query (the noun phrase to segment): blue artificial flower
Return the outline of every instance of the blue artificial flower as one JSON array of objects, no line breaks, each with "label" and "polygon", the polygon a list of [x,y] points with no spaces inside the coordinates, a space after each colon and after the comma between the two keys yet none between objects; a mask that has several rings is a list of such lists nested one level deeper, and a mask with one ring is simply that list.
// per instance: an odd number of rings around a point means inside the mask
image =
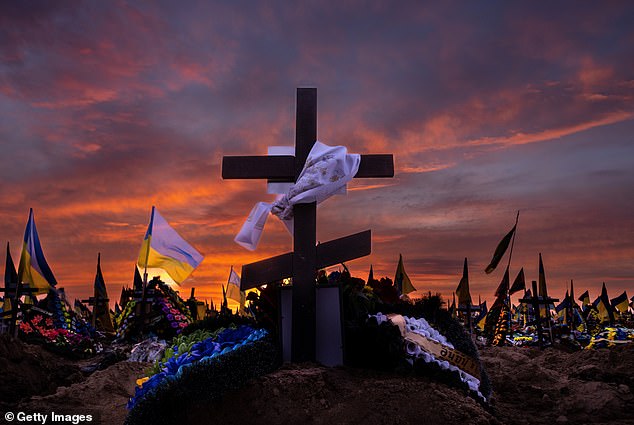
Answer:
[{"label": "blue artificial flower", "polygon": [[134,397],[128,402],[127,409],[132,409],[136,403],[148,393],[164,383],[180,378],[184,370],[196,363],[202,361],[206,362],[210,360],[223,355],[249,343],[260,339],[267,335],[267,331],[263,329],[254,329],[249,326],[244,325],[234,329],[226,329],[219,333],[215,338],[211,337],[193,344],[189,353],[178,353],[178,345],[173,345],[174,356],[169,359],[163,364],[162,371],[153,376],[140,387],[136,387]]}]

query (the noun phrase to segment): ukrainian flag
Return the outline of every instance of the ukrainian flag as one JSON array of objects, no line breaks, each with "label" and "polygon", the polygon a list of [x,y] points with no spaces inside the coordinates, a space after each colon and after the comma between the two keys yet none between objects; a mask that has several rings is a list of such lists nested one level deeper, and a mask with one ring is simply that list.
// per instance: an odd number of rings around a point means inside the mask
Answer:
[{"label": "ukrainian flag", "polygon": [[404,295],[414,291],[416,291],[416,289],[411,282],[410,279],[405,271],[401,254],[399,254],[399,261],[396,272],[394,282],[396,287],[399,293]]},{"label": "ukrainian flag", "polygon": [[32,288],[37,288],[36,294],[43,294],[48,293],[49,289],[53,287],[57,284],[56,280],[50,268],[47,263],[42,250],[34,219],[32,208],[31,207],[24,237],[23,247],[18,269],[18,279],[23,283],[27,284]]},{"label": "ukrainian flag", "polygon": [[588,290],[587,290],[577,299],[580,301],[582,301],[582,305],[583,311],[590,303],[590,299]]},{"label": "ukrainian flag", "polygon": [[560,319],[562,319],[563,323],[567,323],[568,315],[568,311],[571,307],[570,297],[567,290],[565,297],[562,302],[555,307],[556,317]]},{"label": "ukrainian flag", "polygon": [[617,297],[610,300],[611,302],[612,307],[613,307],[621,313],[625,313],[628,311],[629,305],[627,295],[625,290],[621,295]]},{"label": "ukrainian flag", "polygon": [[140,251],[137,264],[139,268],[146,269],[159,269],[165,272],[172,280],[178,284],[184,281],[199,264],[203,260],[203,256],[194,248],[185,241],[166,221],[153,206],[150,222]]},{"label": "ukrainian flag", "polygon": [[614,319],[612,308],[609,300],[605,283],[603,283],[601,295],[599,296],[598,301],[596,306],[598,311],[598,315],[600,319],[601,323],[608,322],[613,323]]},{"label": "ukrainian flag", "polygon": [[476,327],[483,331],[486,323],[486,318],[488,311],[486,303],[486,299],[484,302],[480,304],[480,312],[476,319],[475,318]]}]

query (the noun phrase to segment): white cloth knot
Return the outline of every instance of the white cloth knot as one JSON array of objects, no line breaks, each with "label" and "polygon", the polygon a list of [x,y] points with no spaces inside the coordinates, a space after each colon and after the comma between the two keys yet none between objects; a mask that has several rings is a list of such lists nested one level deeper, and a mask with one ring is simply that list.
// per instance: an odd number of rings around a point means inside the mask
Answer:
[{"label": "white cloth knot", "polygon": [[347,183],[356,175],[360,162],[360,154],[347,154],[347,149],[342,146],[330,147],[316,140],[309,154],[303,169],[295,183],[290,188],[287,193],[276,200],[273,204],[262,202],[256,204],[236,237],[235,242],[249,250],[255,250],[258,244],[269,212],[281,219],[291,234],[293,227],[293,205],[300,203],[322,202],[334,194],[345,193]]},{"label": "white cloth knot", "polygon": [[273,203],[271,210],[272,214],[277,216],[280,220],[289,220],[293,218],[293,205],[291,204],[286,194]]}]

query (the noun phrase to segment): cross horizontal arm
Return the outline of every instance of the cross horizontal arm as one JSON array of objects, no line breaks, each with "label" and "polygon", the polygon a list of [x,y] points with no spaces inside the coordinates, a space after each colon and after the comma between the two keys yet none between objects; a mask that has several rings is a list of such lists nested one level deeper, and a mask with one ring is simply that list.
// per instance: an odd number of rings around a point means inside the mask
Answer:
[{"label": "cross horizontal arm", "polygon": [[[222,166],[222,179],[268,179],[283,182],[295,182],[294,167],[294,156],[224,156]],[[378,178],[394,176],[394,171],[393,156],[390,154],[371,154],[367,155],[361,155],[361,160],[358,171],[354,178],[366,178],[371,177]]]},{"label": "cross horizontal arm", "polygon": [[351,260],[369,255],[371,252],[371,231],[367,230],[362,232],[340,238],[317,245],[316,250],[316,261],[317,269],[320,269]]},{"label": "cross horizontal arm", "polygon": [[[316,268],[320,269],[365,256],[371,254],[371,231],[367,230],[362,232],[316,245]],[[247,264],[242,267],[241,290],[245,291],[266,284],[273,283],[292,276],[293,272],[293,252],[284,254],[253,263]]]},{"label": "cross horizontal arm", "polygon": [[273,283],[292,276],[293,266],[293,253],[287,253],[249,264],[243,265],[242,272],[240,289],[244,291],[266,284]]},{"label": "cross horizontal arm", "polygon": [[394,170],[393,155],[389,154],[369,154],[365,155],[361,155],[361,160],[358,171],[354,178],[386,178],[394,176]]},{"label": "cross horizontal arm", "polygon": [[291,182],[294,182],[294,156],[224,156],[222,164],[222,179],[272,179]]}]

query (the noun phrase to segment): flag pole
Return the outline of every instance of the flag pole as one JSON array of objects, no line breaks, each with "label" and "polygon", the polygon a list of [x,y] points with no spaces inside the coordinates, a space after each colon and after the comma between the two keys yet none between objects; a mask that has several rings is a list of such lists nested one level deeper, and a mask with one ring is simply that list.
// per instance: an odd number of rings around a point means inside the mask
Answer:
[{"label": "flag pole", "polygon": [[[144,264],[143,286],[142,288],[141,311],[141,336],[143,333],[143,328],[145,323],[146,303],[146,290],[148,278],[147,267],[149,259],[150,241],[148,241]],[[151,218],[150,222],[153,227],[153,219],[155,207],[152,206]],[[150,229],[150,233],[149,237],[151,238],[152,230],[154,229]]]},{"label": "flag pole", "polygon": [[520,211],[518,210],[517,212],[515,226],[514,224],[515,231],[513,232],[513,236],[511,242],[511,246],[510,248],[508,262],[507,267],[510,267],[511,259],[513,251],[515,238],[517,231],[517,226],[519,218]]},{"label": "flag pole", "polygon": [[[517,211],[515,226],[514,224],[514,230],[511,242],[511,246],[510,248],[507,266],[507,270],[509,274],[509,285],[510,285],[510,267],[511,261],[514,245],[515,237],[517,233],[517,227],[519,218],[520,210]],[[511,331],[511,302],[509,290],[510,286],[507,287],[507,293],[508,315],[508,326],[509,334]]]}]

